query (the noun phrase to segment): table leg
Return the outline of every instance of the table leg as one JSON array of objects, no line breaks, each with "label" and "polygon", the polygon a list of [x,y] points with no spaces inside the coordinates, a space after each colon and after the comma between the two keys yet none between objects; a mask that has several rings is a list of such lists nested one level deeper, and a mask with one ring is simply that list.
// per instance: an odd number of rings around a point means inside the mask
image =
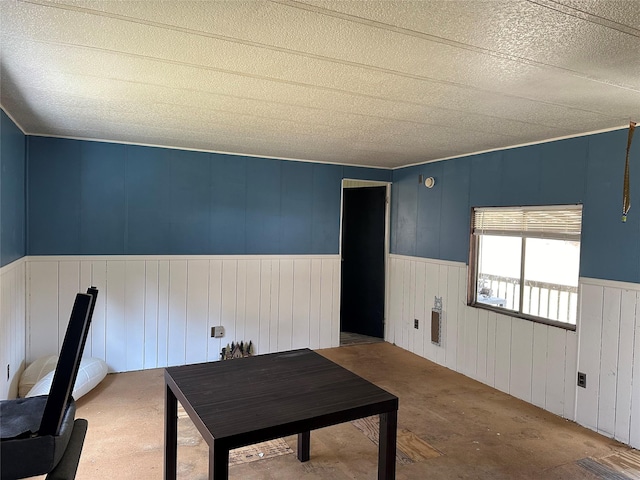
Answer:
[{"label": "table leg", "polygon": [[380,420],[379,433],[378,477],[378,480],[395,480],[396,460],[397,424],[397,411],[384,413],[379,415]]},{"label": "table leg", "polygon": [[214,441],[214,445],[209,447],[209,480],[228,480],[229,464],[229,449],[218,446],[217,448]]},{"label": "table leg", "polygon": [[168,385],[165,385],[166,390],[165,395],[165,446],[164,469],[164,480],[175,480],[177,472],[177,400],[174,394]]},{"label": "table leg", "polygon": [[309,461],[310,457],[310,431],[306,431],[298,434],[297,451],[297,457],[300,462],[304,462]]}]

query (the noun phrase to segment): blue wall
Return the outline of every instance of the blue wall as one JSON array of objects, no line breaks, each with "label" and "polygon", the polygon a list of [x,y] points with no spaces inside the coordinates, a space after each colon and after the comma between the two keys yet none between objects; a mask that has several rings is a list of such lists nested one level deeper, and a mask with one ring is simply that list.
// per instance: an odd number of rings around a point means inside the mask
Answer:
[{"label": "blue wall", "polygon": [[338,254],[339,245],[341,181],[343,177],[391,181],[391,170],[374,169],[236,156],[117,144],[28,136],[28,227],[28,255],[100,254]]},{"label": "blue wall", "polygon": [[[628,129],[611,132],[453,159],[395,170],[393,174],[392,201],[392,228],[391,251],[397,254],[463,262],[468,263],[468,256],[471,208],[477,206],[537,205],[583,203],[583,216],[580,276],[640,283],[640,140],[632,145],[630,173],[632,205],[627,223],[621,223],[622,203],[622,186]],[[432,190],[418,184],[418,174],[435,177],[436,185]]]},{"label": "blue wall", "polygon": [[25,177],[26,173],[25,164],[25,136],[21,131],[5,113],[0,110],[0,268],[26,255],[25,204]]},{"label": "blue wall", "polygon": [[[28,190],[28,239],[25,253],[24,228],[24,134],[2,113],[2,265],[25,255],[99,254],[335,254],[339,252],[340,182],[343,177],[388,181],[393,179],[391,253],[429,258],[467,262],[471,208],[477,206],[534,205],[583,203],[581,276],[640,283],[640,142],[636,141],[631,151],[631,184],[632,206],[627,224],[621,223],[622,183],[627,130],[622,130],[436,162],[394,170],[389,170],[265,159],[117,144],[27,136]],[[430,190],[418,184],[418,175],[436,177],[436,186]]]}]

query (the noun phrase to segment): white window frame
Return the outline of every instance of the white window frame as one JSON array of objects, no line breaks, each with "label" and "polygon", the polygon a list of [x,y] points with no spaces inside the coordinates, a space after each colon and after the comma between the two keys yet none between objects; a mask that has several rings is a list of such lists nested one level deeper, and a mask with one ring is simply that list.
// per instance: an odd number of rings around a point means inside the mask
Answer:
[{"label": "white window frame", "polygon": [[[473,207],[471,213],[471,224],[468,290],[468,306],[494,311],[511,316],[530,320],[536,322],[560,327],[569,330],[576,330],[579,308],[578,287],[575,288],[576,302],[576,323],[555,320],[522,312],[525,280],[524,271],[527,238],[547,238],[551,239],[581,241],[582,205],[555,205],[551,206],[478,207]],[[478,301],[478,288],[480,239],[482,235],[497,235],[522,238],[522,254],[520,260],[520,274],[518,310],[492,305]]]}]

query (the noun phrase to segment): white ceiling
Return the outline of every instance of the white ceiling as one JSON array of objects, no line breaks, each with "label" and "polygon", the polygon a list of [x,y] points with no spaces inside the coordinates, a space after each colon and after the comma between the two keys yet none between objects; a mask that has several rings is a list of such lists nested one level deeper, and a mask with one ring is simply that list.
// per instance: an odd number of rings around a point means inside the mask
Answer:
[{"label": "white ceiling", "polygon": [[0,0],[1,106],[29,134],[106,140],[283,158],[391,167],[622,126],[640,118],[640,0],[378,1],[264,0],[244,1],[96,1]]}]

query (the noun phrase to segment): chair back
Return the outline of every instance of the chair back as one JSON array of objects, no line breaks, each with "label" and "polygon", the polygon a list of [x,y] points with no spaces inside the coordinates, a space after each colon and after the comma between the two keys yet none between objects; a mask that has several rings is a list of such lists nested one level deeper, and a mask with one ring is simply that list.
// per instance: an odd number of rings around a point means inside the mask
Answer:
[{"label": "chair back", "polygon": [[57,435],[63,420],[67,406],[71,400],[73,388],[76,380],[98,292],[96,288],[90,287],[85,294],[79,292],[76,296],[69,322],[54,375],[50,392],[48,396],[38,434],[43,435]]}]

